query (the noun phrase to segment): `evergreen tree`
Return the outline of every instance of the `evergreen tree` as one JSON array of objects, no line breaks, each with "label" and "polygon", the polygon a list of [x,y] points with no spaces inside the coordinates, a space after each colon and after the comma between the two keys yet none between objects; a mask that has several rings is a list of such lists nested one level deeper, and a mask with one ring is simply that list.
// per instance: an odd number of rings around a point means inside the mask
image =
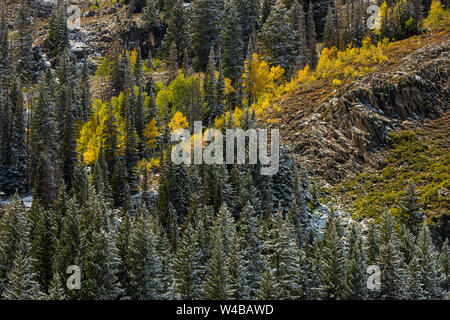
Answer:
[{"label": "evergreen tree", "polygon": [[424,296],[428,299],[436,299],[440,297],[440,293],[438,273],[438,256],[431,238],[430,232],[427,226],[424,223],[418,235],[416,246],[416,255],[417,261],[419,268],[419,272],[422,282],[422,287]]},{"label": "evergreen tree", "polygon": [[133,299],[146,300],[155,300],[162,299],[164,295],[163,288],[163,283],[161,282],[162,272],[162,263],[160,258],[156,251],[156,236],[153,231],[151,217],[139,216],[133,226],[129,246],[131,287],[133,291],[131,296]]},{"label": "evergreen tree", "polygon": [[278,296],[277,287],[274,278],[272,270],[269,262],[266,262],[262,279],[260,287],[256,296],[258,300],[273,300],[277,298]]},{"label": "evergreen tree", "polygon": [[279,7],[276,7],[272,10],[270,15],[263,26],[259,35],[260,45],[261,52],[271,65],[279,65],[285,69],[288,69],[296,62],[298,54],[297,50],[296,35],[289,19],[288,11],[282,3]]},{"label": "evergreen tree", "polygon": [[102,228],[98,231],[94,231],[92,235],[92,241],[84,254],[81,258],[83,271],[83,280],[81,288],[81,295],[82,299],[112,300],[118,297],[122,291],[121,286],[118,280],[118,269],[120,261],[114,239],[111,233]]},{"label": "evergreen tree", "polygon": [[232,241],[230,253],[229,257],[229,261],[230,265],[229,270],[231,278],[231,281],[234,287],[234,293],[233,298],[237,300],[249,299],[250,295],[248,283],[247,281],[249,277],[248,274],[248,265],[247,265],[244,257],[244,253],[241,247],[241,241],[238,233],[236,233]]},{"label": "evergreen tree", "polygon": [[252,40],[252,38],[255,38],[255,34],[260,28],[259,22],[260,22],[261,7],[260,0],[233,0],[236,4],[237,11],[239,15],[239,21],[241,32],[241,39],[243,47],[242,56],[246,53],[245,51]]},{"label": "evergreen tree", "polygon": [[240,245],[242,252],[244,263],[242,267],[247,270],[247,278],[245,282],[248,287],[248,293],[250,298],[255,298],[259,288],[264,267],[264,259],[262,254],[264,245],[261,233],[258,217],[252,205],[248,201],[242,211],[238,225],[239,227],[239,232],[241,243]]},{"label": "evergreen tree", "polygon": [[7,300],[36,300],[44,297],[40,291],[39,285],[35,280],[36,275],[32,270],[32,259],[29,255],[29,239],[23,238],[20,242],[13,261],[13,265],[7,276],[7,283],[2,297]]},{"label": "evergreen tree", "polygon": [[[22,201],[19,200],[17,193],[16,193],[0,219],[0,295],[4,292],[8,274],[10,274],[14,266],[14,263],[22,263],[21,259],[28,259],[28,248],[20,248],[20,246],[28,245],[29,237],[28,222],[25,213],[25,209]],[[19,255],[18,250],[23,250]],[[22,270],[17,270],[14,272],[18,272]]]},{"label": "evergreen tree", "polygon": [[56,241],[55,234],[56,225],[53,212],[51,209],[47,210],[43,210],[38,207],[31,210],[37,210],[36,216],[38,217],[37,224],[34,230],[31,245],[31,254],[33,258],[33,269],[36,273],[36,281],[38,281],[43,292],[48,292],[53,276],[53,262],[55,257]]},{"label": "evergreen tree", "polygon": [[389,214],[385,214],[382,223],[382,244],[381,246],[379,263],[381,274],[381,298],[387,300],[396,299],[400,299],[404,297],[404,285],[405,279],[404,272],[404,259],[399,249],[399,242],[395,233],[393,232],[394,228],[394,224],[392,216]]},{"label": "evergreen tree", "polygon": [[79,104],[80,108],[78,113],[77,118],[81,123],[87,122],[92,114],[91,101],[90,83],[89,78],[89,69],[88,64],[87,57],[85,57],[82,68],[80,80],[78,88]]},{"label": "evergreen tree", "polygon": [[192,49],[195,57],[194,60],[194,66],[196,70],[206,70],[208,62],[208,55],[212,49],[216,51],[220,42],[219,36],[221,31],[222,11],[223,2],[220,0],[194,0],[192,7],[192,11],[190,27],[191,29]]},{"label": "evergreen tree", "polygon": [[234,290],[230,270],[230,265],[229,256],[226,244],[229,240],[223,230],[214,227],[211,235],[212,247],[212,254],[206,266],[206,274],[203,287],[202,298],[212,300],[224,300],[232,298],[234,294]]},{"label": "evergreen tree", "polygon": [[26,136],[25,113],[25,108],[23,98],[22,88],[19,80],[13,82],[10,94],[4,105],[4,122],[2,128],[3,133],[0,137],[0,189],[8,196],[12,196],[17,190],[20,194],[24,192],[28,189],[27,182],[27,157]]},{"label": "evergreen tree", "polygon": [[[340,220],[336,213],[332,212],[327,220],[327,224],[323,240],[323,255],[322,259],[324,278],[324,298],[334,300],[344,299],[347,291],[349,290],[346,281],[346,272],[345,268],[347,256],[345,250],[345,240],[341,232]],[[360,289],[359,287],[360,283],[357,283],[353,290]],[[353,248],[356,256],[357,248]],[[353,278],[348,280],[352,282]],[[360,279],[355,280],[360,282]]]},{"label": "evergreen tree", "polygon": [[297,280],[298,272],[297,266],[299,254],[299,249],[296,240],[294,228],[289,219],[283,219],[280,207],[277,211],[275,216],[272,220],[265,246],[269,256],[272,269],[275,271],[274,275],[277,286],[278,297],[285,299],[295,299],[299,297],[301,293]]},{"label": "evergreen tree", "polygon": [[50,284],[49,292],[47,296],[47,299],[55,301],[56,300],[65,300],[66,298],[60,275],[59,276],[58,272],[54,272],[52,280]]},{"label": "evergreen tree", "polygon": [[200,289],[202,281],[201,277],[202,273],[201,252],[199,248],[199,244],[191,224],[188,224],[184,232],[177,250],[174,260],[175,295],[180,299],[184,299],[188,300],[201,298],[201,291]]},{"label": "evergreen tree", "polygon": [[365,253],[363,250],[363,242],[360,234],[355,224],[352,224],[350,232],[350,237],[348,247],[349,247],[348,254],[348,259],[346,269],[346,282],[348,291],[346,299],[363,300],[367,297],[367,293],[366,270],[367,269]]},{"label": "evergreen tree", "polygon": [[[167,33],[165,41],[169,45],[175,44],[176,51],[177,55],[176,59],[177,63],[177,69],[183,58],[184,51],[188,49],[190,46],[189,32],[188,28],[189,24],[188,20],[189,16],[187,11],[184,6],[183,0],[177,0],[172,8],[170,12],[170,16],[167,23]],[[170,47],[167,49],[172,50]]]},{"label": "evergreen tree", "polygon": [[443,244],[439,258],[439,269],[438,267],[441,283],[441,287],[448,295],[450,292],[450,265],[449,244],[448,237]]},{"label": "evergreen tree", "polygon": [[400,218],[401,222],[405,224],[414,234],[417,234],[420,226],[424,219],[424,214],[422,210],[422,205],[419,199],[419,195],[414,184],[410,182],[404,195],[400,200],[400,205],[401,211]]},{"label": "evergreen tree", "polygon": [[52,50],[53,55],[56,56],[63,53],[69,44],[68,37],[68,33],[66,21],[67,21],[67,16],[66,12],[67,6],[64,0],[57,0],[57,1],[50,16],[49,27],[49,34],[48,39],[50,43]]},{"label": "evergreen tree", "polygon": [[232,85],[236,85],[238,82],[243,70],[243,53],[244,47],[241,38],[235,36],[241,33],[238,8],[235,1],[229,1],[226,10],[224,26],[221,36],[222,42],[222,59],[224,76],[232,80]]},{"label": "evergreen tree", "polygon": [[311,68],[316,66],[316,65],[318,61],[317,48],[316,49],[317,43],[317,37],[314,19],[313,14],[313,6],[311,1],[309,4],[309,8],[307,18],[307,44],[309,57],[308,62]]},{"label": "evergreen tree", "polygon": [[178,69],[178,68],[177,47],[175,42],[172,42],[169,49],[169,68],[170,76],[169,80],[172,81],[177,77]]},{"label": "evergreen tree", "polygon": [[32,24],[30,18],[31,14],[25,3],[21,2],[16,16],[15,27],[17,33],[13,40],[13,49],[16,73],[20,78],[23,83],[27,84],[32,80],[35,67],[35,63],[32,49],[33,33]]},{"label": "evergreen tree", "polygon": [[153,34],[157,34],[159,33],[161,28],[162,28],[160,14],[157,7],[156,0],[147,0],[142,12],[142,20],[143,20],[146,31],[150,32]]}]

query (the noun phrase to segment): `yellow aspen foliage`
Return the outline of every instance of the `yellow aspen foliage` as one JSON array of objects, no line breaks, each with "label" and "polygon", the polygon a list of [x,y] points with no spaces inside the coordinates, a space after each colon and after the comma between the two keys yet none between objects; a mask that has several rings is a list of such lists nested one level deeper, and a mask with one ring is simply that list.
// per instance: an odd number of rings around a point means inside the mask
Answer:
[{"label": "yellow aspen foliage", "polygon": [[259,55],[255,53],[253,57],[252,61],[245,61],[245,70],[242,76],[244,91],[245,92],[250,94],[257,99],[265,93],[270,92],[275,92],[276,88],[285,81],[284,76],[285,71],[282,67],[278,66],[274,67],[270,67]]},{"label": "yellow aspen foliage", "polygon": [[430,8],[428,16],[424,21],[424,26],[429,28],[441,26],[446,25],[450,25],[450,12],[449,10],[445,10],[443,6],[440,1],[434,0],[433,1]]},{"label": "yellow aspen foliage", "polygon": [[144,135],[146,139],[146,143],[148,147],[152,149],[157,147],[156,146],[157,138],[159,134],[155,118],[153,118],[146,126],[144,131]]},{"label": "yellow aspen foliage", "polygon": [[179,129],[184,129],[188,127],[189,125],[185,116],[179,111],[175,113],[175,114],[168,125],[168,126],[171,130],[171,133]]}]

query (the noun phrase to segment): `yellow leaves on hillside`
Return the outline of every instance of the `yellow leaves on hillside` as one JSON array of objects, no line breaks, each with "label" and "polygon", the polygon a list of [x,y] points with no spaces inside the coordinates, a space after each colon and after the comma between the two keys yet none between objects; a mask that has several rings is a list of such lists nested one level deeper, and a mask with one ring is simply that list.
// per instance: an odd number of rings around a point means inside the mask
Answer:
[{"label": "yellow leaves on hillside", "polygon": [[242,76],[244,91],[257,99],[265,93],[274,93],[280,84],[285,83],[284,75],[285,71],[281,66],[271,67],[264,61],[263,61],[259,55],[254,53],[252,61],[245,61],[245,70]]},{"label": "yellow leaves on hillside", "polygon": [[146,139],[146,143],[149,148],[156,148],[157,138],[159,134],[157,125],[156,120],[154,117],[146,126],[144,131],[144,135]]},{"label": "yellow leaves on hillside", "polygon": [[339,51],[334,47],[330,49],[324,48],[321,53],[315,73],[318,78],[342,80],[350,78],[354,78],[372,71],[376,70],[377,66],[387,59],[387,57],[383,55],[381,44],[377,46],[373,45],[370,39],[368,38],[364,40],[361,48],[354,48],[350,46],[344,51]]},{"label": "yellow leaves on hillside", "polygon": [[171,130],[171,133],[179,129],[184,129],[189,127],[189,123],[187,121],[186,117],[179,111],[175,113],[175,114],[168,125],[168,126]]},{"label": "yellow leaves on hillside", "polygon": [[428,16],[424,21],[424,26],[427,27],[431,28],[446,25],[450,25],[450,11],[445,9],[441,3],[440,1],[434,0],[433,1],[430,8]]}]

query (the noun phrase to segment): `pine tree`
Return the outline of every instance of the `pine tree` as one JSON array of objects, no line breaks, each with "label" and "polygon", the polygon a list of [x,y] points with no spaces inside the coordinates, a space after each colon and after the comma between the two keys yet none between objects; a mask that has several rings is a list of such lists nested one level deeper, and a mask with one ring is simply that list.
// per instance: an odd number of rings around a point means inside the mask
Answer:
[{"label": "pine tree", "polygon": [[419,195],[414,184],[410,182],[404,195],[400,200],[400,205],[401,211],[400,218],[401,222],[405,224],[414,234],[417,234],[421,223],[422,223],[424,218],[424,214],[422,210],[422,205],[419,199]]},{"label": "pine tree", "polygon": [[129,245],[130,263],[130,269],[131,287],[133,291],[131,295],[132,299],[147,300],[157,300],[163,298],[164,294],[163,289],[163,285],[161,281],[162,273],[162,264],[161,259],[156,252],[156,236],[152,229],[151,217],[147,217],[139,216],[133,226]]},{"label": "pine tree", "polygon": [[80,80],[78,88],[79,104],[80,108],[77,117],[82,124],[88,121],[92,114],[91,101],[90,83],[89,78],[89,70],[87,57],[85,57],[82,68]]},{"label": "pine tree", "polygon": [[37,210],[36,215],[38,219],[33,233],[31,245],[31,254],[33,258],[33,269],[37,275],[35,280],[38,281],[43,292],[48,292],[53,275],[53,261],[55,256],[56,242],[55,234],[56,228],[55,218],[52,209],[44,210],[38,207],[31,210]]},{"label": "pine tree", "polygon": [[196,70],[206,70],[208,59],[208,55],[213,48],[216,52],[220,41],[219,37],[221,32],[222,10],[223,10],[222,6],[223,2],[220,0],[194,0],[192,7],[192,11],[190,27],[191,29],[192,49],[195,57],[194,60],[194,66]]},{"label": "pine tree", "polygon": [[416,256],[419,267],[419,273],[422,279],[422,284],[423,292],[424,296],[428,299],[436,299],[440,297],[440,293],[438,273],[438,256],[431,238],[430,232],[426,224],[423,224],[418,236],[416,246]]},{"label": "pine tree", "polygon": [[413,300],[424,300],[425,298],[424,291],[422,287],[423,283],[422,275],[420,272],[420,267],[419,262],[416,256],[414,256],[408,265],[406,272],[406,286],[407,298]]},{"label": "pine tree", "polygon": [[272,269],[274,269],[274,275],[277,287],[279,297],[285,299],[296,299],[301,295],[300,288],[297,282],[298,271],[297,266],[299,254],[299,249],[296,240],[294,227],[289,219],[283,219],[281,209],[279,208],[276,213],[275,217],[272,220],[271,226],[266,240],[265,247],[268,252]]},{"label": "pine tree", "polygon": [[294,187],[294,162],[290,150],[286,147],[281,147],[279,157],[279,169],[277,173],[272,178],[272,200],[274,208],[280,206],[285,215],[290,209],[290,205],[292,200]]},{"label": "pine tree", "polygon": [[308,52],[309,56],[308,63],[309,64],[311,68],[316,66],[316,65],[318,61],[317,50],[316,45],[317,47],[317,37],[314,19],[313,14],[313,6],[311,1],[309,4],[309,8],[307,18],[307,40]]},{"label": "pine tree", "polygon": [[27,155],[26,138],[25,115],[25,109],[21,84],[19,79],[13,82],[10,94],[4,105],[4,118],[8,122],[3,123],[3,133],[0,140],[0,153],[1,157],[0,164],[0,189],[8,196],[12,196],[17,190],[20,194],[28,190],[27,180]]},{"label": "pine tree", "polygon": [[63,53],[66,48],[67,48],[69,43],[68,38],[68,33],[67,26],[66,22],[67,18],[66,12],[67,6],[64,0],[57,0],[50,17],[49,28],[49,34],[48,39],[50,43],[52,50],[53,55],[56,56]]},{"label": "pine tree", "polygon": [[259,300],[273,300],[277,298],[278,297],[278,293],[277,288],[272,270],[269,262],[266,262],[262,279],[260,287],[257,293],[256,298]]},{"label": "pine tree", "polygon": [[0,99],[1,97],[0,103],[4,103],[3,99],[7,98],[6,97],[6,88],[8,88],[8,81],[11,76],[11,64],[10,57],[9,38],[9,34],[8,23],[6,17],[7,12],[4,0],[0,4],[1,13],[0,18],[0,85]]},{"label": "pine tree", "polygon": [[226,243],[228,242],[226,234],[220,229],[217,228],[212,230],[211,239],[213,245],[212,253],[210,258],[206,265],[206,274],[203,287],[202,298],[212,300],[224,300],[232,298],[234,294],[234,290],[232,282],[232,278],[230,272],[230,262]]},{"label": "pine tree", "polygon": [[244,47],[241,38],[235,36],[241,33],[238,9],[236,5],[236,1],[229,1],[226,10],[224,26],[221,34],[222,44],[222,59],[224,76],[232,80],[232,85],[236,85],[238,82],[243,70],[243,53]]},{"label": "pine tree", "polygon": [[366,270],[367,269],[365,253],[363,250],[363,242],[360,234],[355,224],[352,224],[350,232],[351,233],[348,245],[349,248],[348,253],[348,258],[346,270],[346,283],[348,292],[346,297],[347,299],[362,300],[366,299],[367,295]]},{"label": "pine tree", "polygon": [[157,8],[156,0],[147,0],[144,8],[142,12],[142,20],[143,20],[146,31],[156,34],[160,32],[161,27],[161,20],[159,12]]},{"label": "pine tree", "polygon": [[249,299],[250,295],[249,287],[247,282],[249,277],[248,272],[248,265],[245,260],[244,253],[241,247],[242,242],[238,234],[236,233],[232,240],[230,253],[229,256],[229,263],[230,265],[229,270],[233,286],[234,292],[233,298],[237,300]]},{"label": "pine tree", "polygon": [[175,295],[180,299],[190,300],[200,298],[201,294],[201,290],[200,289],[202,281],[201,277],[202,273],[201,253],[198,241],[195,236],[194,230],[191,224],[188,224],[184,232],[179,245],[174,260]]},{"label": "pine tree", "polygon": [[29,239],[21,239],[13,261],[13,265],[7,276],[7,283],[2,297],[7,300],[36,300],[44,297],[40,291],[39,285],[35,280],[36,275],[32,270],[32,259],[29,255]]},{"label": "pine tree", "polygon": [[369,224],[368,230],[367,241],[367,254],[368,264],[371,265],[377,264],[379,258],[380,252],[380,241],[378,231],[375,223],[372,219]]},{"label": "pine tree", "polygon": [[261,275],[263,274],[264,264],[264,259],[262,254],[264,245],[261,233],[258,216],[248,200],[247,203],[243,209],[238,224],[241,243],[240,245],[243,252],[244,266],[247,270],[247,277],[246,282],[248,286],[249,296],[251,298],[255,298],[258,291],[261,280]]},{"label": "pine tree", "polygon": [[322,259],[324,278],[324,297],[327,299],[337,300],[345,298],[345,295],[348,290],[346,279],[346,272],[345,267],[347,256],[345,250],[345,240],[340,231],[342,227],[341,227],[339,218],[335,212],[332,211],[328,219],[323,241],[323,255]]},{"label": "pine tree", "polygon": [[243,47],[242,56],[246,53],[245,51],[252,40],[252,37],[255,38],[255,34],[260,28],[259,22],[260,22],[261,7],[260,0],[234,0],[236,4],[237,11],[239,15],[239,21],[241,32],[241,39]]},{"label": "pine tree", "polygon": [[449,249],[450,251],[448,238],[447,238],[444,243],[441,250],[439,258],[439,272],[441,283],[441,287],[447,294],[447,296],[450,292],[450,260]]},{"label": "pine tree", "polygon": [[[169,45],[175,44],[176,48],[177,55],[176,59],[177,63],[177,69],[183,58],[184,51],[190,47],[190,43],[188,26],[189,26],[188,20],[189,16],[187,11],[184,6],[183,0],[177,0],[172,8],[170,12],[170,16],[167,23],[167,34],[165,40],[165,42]],[[170,46],[168,49],[171,50]]]},{"label": "pine tree", "polygon": [[32,80],[35,67],[35,63],[32,50],[33,34],[32,24],[30,18],[30,11],[22,1],[16,15],[15,28],[17,33],[13,40],[13,49],[16,73],[24,84],[28,84]]},{"label": "pine tree", "polygon": [[54,272],[52,280],[50,284],[49,292],[47,296],[47,299],[52,300],[65,300],[66,298],[60,275],[59,276],[58,272]]},{"label": "pine tree", "polygon": [[324,29],[324,43],[327,48],[330,48],[334,46],[337,46],[337,42],[338,36],[336,33],[336,26],[335,15],[334,13],[331,5],[329,5]]},{"label": "pine tree", "polygon": [[404,298],[404,292],[405,270],[404,259],[399,249],[399,241],[394,231],[394,222],[392,216],[389,214],[385,214],[382,223],[381,228],[382,228],[380,257],[378,265],[380,266],[381,276],[381,298],[386,300],[399,299]]},{"label": "pine tree", "polygon": [[261,24],[259,25],[264,25],[264,24],[267,20],[268,16],[269,17],[273,7],[275,4],[276,0],[263,0],[262,4],[261,15]]},{"label": "pine tree", "polygon": [[169,81],[173,81],[177,76],[178,70],[178,63],[177,50],[177,46],[175,42],[172,42],[169,48],[169,70],[170,74]]},{"label": "pine tree", "polygon": [[[28,221],[25,215],[25,209],[22,201],[20,201],[17,192],[13,197],[8,207],[1,217],[0,222],[0,294],[4,292],[7,279],[7,276],[13,268],[13,262],[15,261],[15,257],[19,257],[18,253],[20,246],[29,241]],[[22,252],[19,258],[24,259],[24,254],[28,254],[28,252]]]},{"label": "pine tree", "polygon": [[259,35],[260,45],[261,52],[271,65],[279,65],[286,70],[290,68],[296,61],[298,55],[297,51],[296,34],[292,27],[287,10],[283,4],[278,7],[276,7],[272,10],[270,15],[263,26]]},{"label": "pine tree", "polygon": [[[70,198],[67,204],[67,210],[62,220],[62,226],[61,233],[57,241],[55,253],[55,270],[53,271],[61,275],[66,273],[67,267],[73,265],[79,265],[80,257],[81,233],[81,221],[80,211],[76,202],[75,198]],[[79,293],[67,290],[66,294],[68,298],[74,298]]]},{"label": "pine tree", "polygon": [[102,132],[102,136],[104,155],[104,159],[107,165],[108,172],[113,175],[118,151],[118,137],[120,133],[118,129],[117,119],[113,112],[112,105],[110,101],[107,105],[106,114],[106,118],[104,122],[104,127]]},{"label": "pine tree", "polygon": [[83,299],[112,300],[118,297],[122,291],[121,286],[118,280],[118,269],[120,261],[114,239],[111,233],[102,228],[98,231],[94,231],[92,235],[92,241],[84,254],[81,258],[83,274],[83,280],[80,294]]}]

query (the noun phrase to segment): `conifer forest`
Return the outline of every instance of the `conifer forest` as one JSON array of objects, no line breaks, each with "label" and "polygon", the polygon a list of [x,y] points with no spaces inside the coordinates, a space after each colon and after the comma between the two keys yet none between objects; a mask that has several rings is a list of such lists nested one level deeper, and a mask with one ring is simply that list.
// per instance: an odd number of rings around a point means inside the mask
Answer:
[{"label": "conifer forest", "polygon": [[[450,9],[446,0],[0,0],[0,300],[448,300],[450,296]],[[229,132],[244,133],[243,145],[260,144],[239,150],[239,136],[229,149]],[[173,159],[193,146],[194,152],[181,162]],[[182,145],[175,138],[181,131],[187,136]],[[261,143],[269,140],[265,157]],[[223,150],[216,149],[223,135]],[[271,164],[276,170],[266,175]]]}]

